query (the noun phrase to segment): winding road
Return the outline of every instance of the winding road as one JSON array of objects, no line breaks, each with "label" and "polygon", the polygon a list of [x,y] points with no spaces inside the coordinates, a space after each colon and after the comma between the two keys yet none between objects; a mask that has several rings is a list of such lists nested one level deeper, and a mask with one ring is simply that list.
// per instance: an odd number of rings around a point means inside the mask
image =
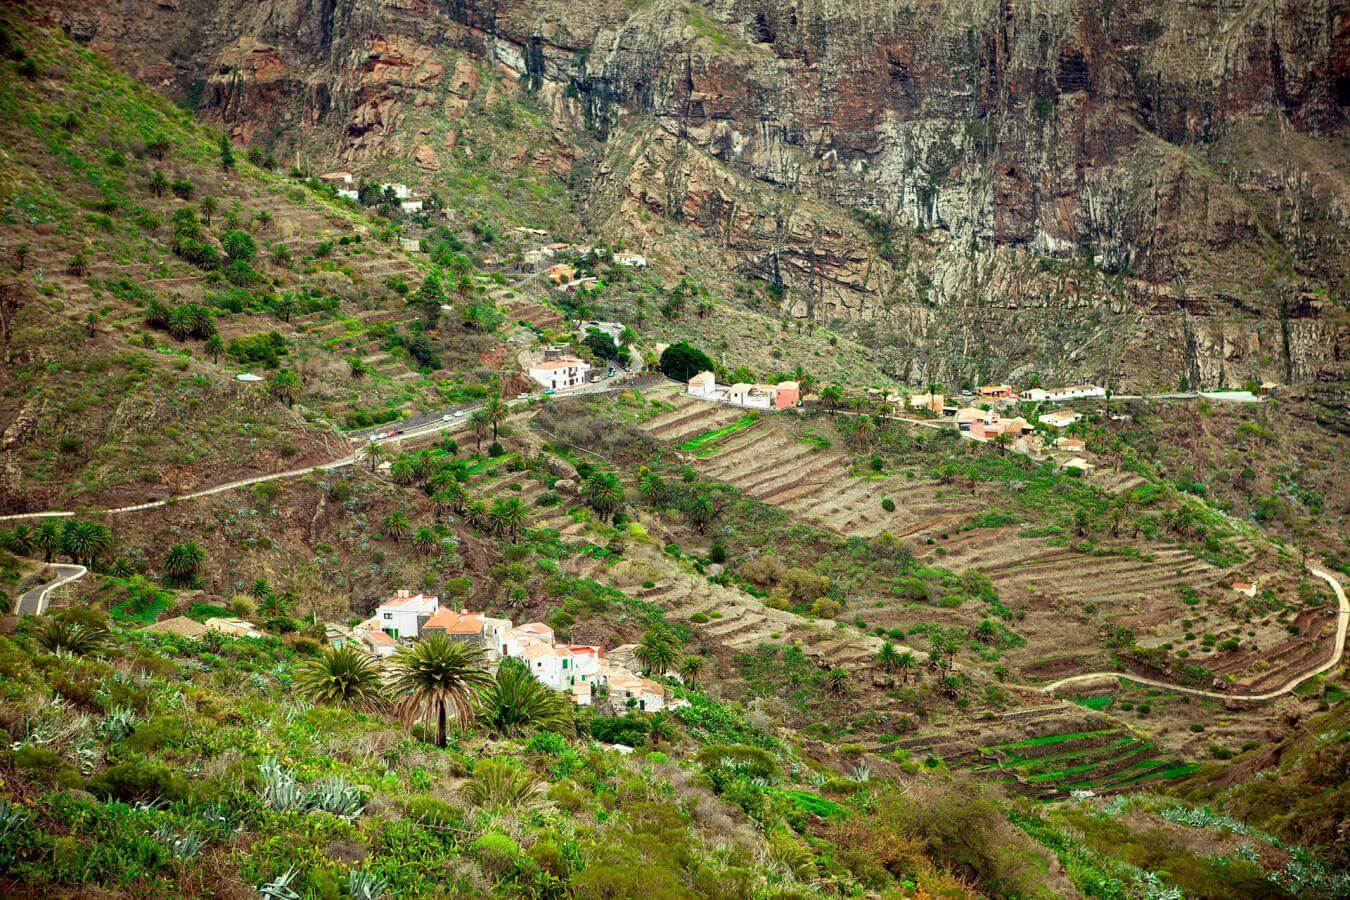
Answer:
[{"label": "winding road", "polygon": [[1339,580],[1332,573],[1309,565],[1308,569],[1311,574],[1324,580],[1329,584],[1337,597],[1339,608],[1336,636],[1331,656],[1326,661],[1315,668],[1296,676],[1279,688],[1258,694],[1235,694],[1187,687],[1123,672],[1094,672],[1068,677],[1041,688],[1044,693],[1051,694],[1064,687],[1110,679],[1123,679],[1139,684],[1212,699],[1261,702],[1274,699],[1291,692],[1304,682],[1334,668],[1341,661],[1344,651],[1348,625],[1350,621],[1350,606],[1344,589]]},{"label": "winding road", "polygon": [[15,611],[18,616],[33,615],[40,615],[45,611],[51,592],[64,585],[83,577],[88,571],[86,567],[80,565],[60,564],[48,564],[59,573],[56,579],[33,588],[20,596]]}]

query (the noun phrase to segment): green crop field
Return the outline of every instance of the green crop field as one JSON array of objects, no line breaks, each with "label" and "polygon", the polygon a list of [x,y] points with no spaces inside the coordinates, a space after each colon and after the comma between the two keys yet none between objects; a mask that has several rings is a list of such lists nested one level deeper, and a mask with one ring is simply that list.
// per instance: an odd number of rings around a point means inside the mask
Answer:
[{"label": "green crop field", "polygon": [[725,426],[705,432],[687,440],[676,447],[683,452],[693,452],[701,455],[700,451],[708,450],[714,445],[727,437],[750,427],[758,421],[758,416],[752,413]]}]

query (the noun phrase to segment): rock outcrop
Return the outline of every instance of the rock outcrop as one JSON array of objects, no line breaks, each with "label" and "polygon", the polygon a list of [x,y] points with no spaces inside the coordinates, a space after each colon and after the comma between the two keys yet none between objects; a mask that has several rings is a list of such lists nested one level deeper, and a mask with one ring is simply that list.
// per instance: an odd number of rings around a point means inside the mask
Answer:
[{"label": "rock outcrop", "polygon": [[764,282],[783,315],[833,323],[893,346],[897,376],[918,379],[1008,375],[1020,367],[1128,384],[1178,381],[1211,387],[1251,377],[1309,380],[1343,377],[1350,223],[1346,105],[1350,100],[1350,25],[1330,0],[1241,0],[1219,5],[1169,0],[993,0],[978,4],[783,0],[568,4],[544,0],[183,0],[174,11],[152,0],[82,3],[58,0],[53,13],[75,36],[111,53],[148,81],[188,97],[241,138],[357,164],[398,154],[432,179],[457,137],[418,134],[409,111],[423,110],[453,123],[494,83],[526,97],[557,127],[558,148],[538,159],[517,147],[508,162],[566,172],[577,157],[592,160],[584,190],[592,229],[635,245],[683,247],[677,264]]}]

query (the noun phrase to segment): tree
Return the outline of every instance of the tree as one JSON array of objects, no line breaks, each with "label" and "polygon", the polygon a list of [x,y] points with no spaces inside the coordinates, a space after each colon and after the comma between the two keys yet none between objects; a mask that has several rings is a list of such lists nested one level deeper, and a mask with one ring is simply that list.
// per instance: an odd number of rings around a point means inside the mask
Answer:
[{"label": "tree", "polygon": [[170,182],[165,173],[161,170],[156,169],[152,174],[148,184],[148,190],[153,196],[160,197],[167,193],[170,187]]},{"label": "tree", "polygon": [[661,710],[652,715],[648,721],[648,738],[653,746],[659,746],[662,740],[669,742],[675,739],[676,729],[669,713]]},{"label": "tree", "polygon": [[156,134],[146,142],[146,152],[157,160],[162,162],[166,157],[172,147],[169,140],[164,134]]},{"label": "tree", "polygon": [[847,695],[851,686],[851,674],[845,669],[837,667],[830,670],[826,675],[826,688],[829,693],[835,696],[843,696]]},{"label": "tree", "polygon": [[399,510],[389,513],[384,519],[382,525],[383,533],[391,538],[397,543],[411,531],[411,524],[407,515],[403,511]]},{"label": "tree", "polygon": [[886,640],[883,644],[877,655],[877,660],[882,669],[887,672],[894,672],[900,655],[892,642]]},{"label": "tree", "polygon": [[434,328],[440,317],[445,298],[441,283],[438,277],[433,273],[426,276],[418,290],[408,302],[422,312],[427,329]]},{"label": "tree", "polygon": [[700,534],[706,533],[707,528],[716,515],[716,510],[710,497],[705,491],[699,491],[690,496],[684,506],[684,512]]},{"label": "tree", "polygon": [[685,656],[680,660],[678,670],[682,680],[689,686],[694,686],[705,667],[707,662],[706,658],[700,655],[692,654]]},{"label": "tree", "polygon": [[198,570],[205,560],[205,553],[201,546],[194,541],[190,540],[185,542],[172,545],[167,552],[164,561],[164,569],[170,580],[179,584],[191,584],[196,578]]},{"label": "tree", "polygon": [[269,391],[272,396],[280,400],[284,400],[289,408],[293,406],[296,396],[301,392],[301,383],[298,375],[292,369],[281,369],[272,375],[269,380]]},{"label": "tree", "polygon": [[17,272],[22,272],[25,270],[27,262],[31,253],[31,245],[25,242],[15,246],[14,251],[14,264]]},{"label": "tree", "polygon": [[520,498],[516,497],[494,499],[488,514],[488,518],[494,530],[500,535],[509,537],[513,542],[517,539],[520,530],[528,520],[528,513],[524,504]]},{"label": "tree", "polygon": [[416,480],[417,474],[414,460],[406,454],[402,454],[393,461],[389,471],[390,476],[395,483],[402,485],[409,485]]},{"label": "tree", "polygon": [[425,556],[429,556],[441,542],[433,527],[424,525],[417,528],[413,535],[412,541],[418,552]]},{"label": "tree", "polygon": [[225,351],[225,345],[223,340],[218,332],[212,332],[208,337],[205,344],[205,352],[210,355],[213,363],[218,363],[219,358]]},{"label": "tree", "polygon": [[476,451],[481,453],[481,443],[489,427],[493,427],[493,424],[484,408],[479,408],[472,413],[470,417],[469,422],[474,431],[476,440]]},{"label": "tree", "polygon": [[259,599],[257,609],[262,614],[271,617],[277,617],[287,615],[292,605],[292,594],[288,591],[273,591],[269,590],[266,595]]},{"label": "tree", "polygon": [[617,476],[609,472],[595,471],[582,483],[580,495],[603,519],[607,516],[612,518],[622,508],[624,499],[622,486]]},{"label": "tree", "polygon": [[256,257],[257,247],[253,239],[247,232],[240,230],[231,230],[222,235],[220,239],[222,248],[231,261],[251,262]]},{"label": "tree", "polygon": [[257,578],[249,587],[247,593],[257,604],[262,604],[273,593],[271,585],[266,578]]},{"label": "tree", "polygon": [[388,453],[382,444],[375,440],[370,440],[361,451],[361,455],[368,463],[369,467],[372,472],[376,469],[377,465],[388,456]]},{"label": "tree", "polygon": [[570,703],[563,693],[550,689],[521,667],[504,665],[499,668],[495,679],[487,684],[479,696],[479,716],[489,729],[504,737],[521,737],[537,731],[547,731],[572,737],[576,732],[575,720]]},{"label": "tree", "polygon": [[656,506],[662,506],[669,495],[669,487],[663,478],[657,473],[646,471],[641,475],[638,486],[641,496],[649,502]]},{"label": "tree", "polygon": [[590,328],[583,342],[599,360],[614,360],[620,358],[621,351],[610,335],[595,328]]},{"label": "tree", "polygon": [[915,654],[911,651],[906,650],[898,653],[895,662],[895,668],[900,673],[903,680],[907,681],[910,672],[916,670],[917,662]]},{"label": "tree", "polygon": [[842,389],[834,385],[828,385],[821,389],[819,396],[821,403],[825,406],[828,411],[832,412],[843,405],[844,399]]},{"label": "tree", "polygon": [[219,203],[214,196],[205,196],[199,202],[199,207],[202,220],[209,226],[215,213],[219,210]]},{"label": "tree", "polygon": [[91,566],[110,549],[112,542],[112,532],[102,524],[80,520],[73,520],[66,523],[62,530],[61,537],[62,551],[71,557],[73,563]]},{"label": "tree", "polygon": [[655,625],[647,628],[634,650],[634,654],[642,664],[646,673],[660,675],[664,674],[678,659],[678,644],[673,634],[663,626]]},{"label": "tree", "polygon": [[860,452],[865,453],[869,451],[873,439],[877,431],[876,421],[869,415],[862,414],[855,417],[852,422],[850,430],[850,436],[856,449]]},{"label": "tree", "polygon": [[220,162],[222,170],[227,173],[231,171],[234,167],[236,162],[234,152],[227,136],[222,135],[219,140]]},{"label": "tree", "polygon": [[447,720],[452,717],[461,728],[467,728],[474,720],[475,694],[489,683],[489,676],[484,666],[484,652],[481,647],[453,640],[442,634],[430,634],[394,656],[391,661],[392,689],[400,697],[395,707],[400,720],[408,724],[430,720],[436,722],[436,746],[446,747]]},{"label": "tree", "polygon": [[296,298],[292,295],[288,293],[283,293],[276,297],[271,306],[273,313],[284,322],[288,322],[297,310],[298,304]]},{"label": "tree", "polygon": [[62,529],[54,520],[44,520],[38,527],[33,536],[33,545],[44,552],[44,562],[50,563],[54,553],[59,552],[61,548]]},{"label": "tree", "polygon": [[340,647],[329,647],[320,655],[304,662],[296,670],[295,683],[301,694],[311,702],[368,711],[379,709],[385,705],[383,682],[378,664],[368,655],[351,643]]},{"label": "tree", "polygon": [[497,443],[499,426],[508,416],[510,411],[508,406],[503,400],[500,393],[494,393],[487,398],[482,407],[482,411],[491,424],[493,442]]},{"label": "tree", "polygon": [[669,378],[681,382],[686,382],[697,373],[704,371],[711,371],[714,367],[713,361],[701,350],[681,340],[667,347],[660,357],[659,366],[661,372]]}]

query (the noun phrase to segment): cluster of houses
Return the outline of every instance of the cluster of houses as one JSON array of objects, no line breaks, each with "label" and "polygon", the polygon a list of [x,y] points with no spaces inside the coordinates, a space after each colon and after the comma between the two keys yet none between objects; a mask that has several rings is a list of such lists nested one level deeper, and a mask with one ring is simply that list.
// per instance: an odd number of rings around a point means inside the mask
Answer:
[{"label": "cluster of houses", "polygon": [[[594,286],[599,280],[594,276],[580,276],[574,261],[594,253],[598,256],[610,255],[610,251],[603,247],[573,245],[559,242],[540,246],[521,255],[525,265],[533,271],[542,272],[560,291],[573,292]],[[612,255],[612,260],[615,265],[633,268],[646,268],[648,264],[646,255],[635,253],[617,253]]]},{"label": "cluster of houses", "polygon": [[330,625],[329,642],[339,646],[350,640],[378,659],[391,656],[407,643],[436,633],[481,647],[493,662],[508,658],[521,660],[537,680],[554,690],[566,693],[577,705],[594,706],[602,695],[614,709],[632,708],[644,711],[658,711],[685,705],[687,701],[671,698],[664,685],[635,673],[636,661],[633,645],[623,645],[607,652],[602,646],[559,643],[549,625],[537,622],[515,626],[509,619],[441,606],[437,597],[401,590],[376,608],[373,616],[349,631]]},{"label": "cluster of houses", "polygon": [[795,381],[783,381],[776,384],[752,384],[743,382],[721,387],[717,385],[714,373],[703,370],[688,380],[687,390],[690,395],[704,399],[736,406],[759,409],[792,409],[800,405],[801,395],[799,383]]},{"label": "cluster of houses", "polygon": [[[320,180],[337,187],[337,196],[359,202],[358,182],[351,172],[336,171],[319,175]],[[413,214],[422,211],[424,203],[423,199],[415,199],[409,187],[401,183],[383,183],[379,186],[382,194],[391,190],[398,201],[400,208],[404,213]]]}]

